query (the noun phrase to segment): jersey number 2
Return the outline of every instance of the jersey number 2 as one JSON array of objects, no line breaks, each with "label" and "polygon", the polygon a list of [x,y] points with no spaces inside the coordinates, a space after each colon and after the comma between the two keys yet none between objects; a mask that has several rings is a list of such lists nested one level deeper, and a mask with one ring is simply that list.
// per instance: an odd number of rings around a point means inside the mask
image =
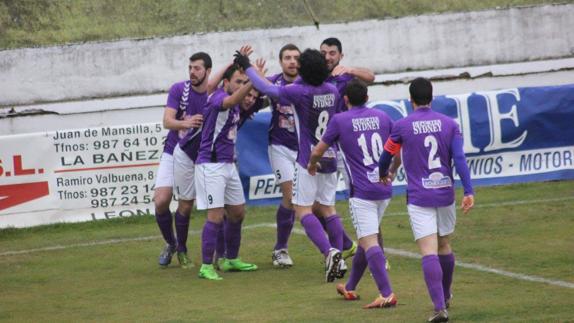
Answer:
[{"label": "jersey number 2", "polygon": [[438,143],[436,139],[433,135],[429,135],[425,137],[424,142],[425,147],[429,148],[430,146],[430,150],[428,158],[428,168],[431,169],[440,168],[441,166],[440,159],[437,155],[438,147]]}]

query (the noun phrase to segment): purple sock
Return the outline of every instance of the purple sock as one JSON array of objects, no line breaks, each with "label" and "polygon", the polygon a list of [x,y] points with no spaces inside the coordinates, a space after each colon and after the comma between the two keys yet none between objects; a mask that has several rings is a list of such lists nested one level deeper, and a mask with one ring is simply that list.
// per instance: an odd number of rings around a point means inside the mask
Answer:
[{"label": "purple sock", "polygon": [[347,250],[351,248],[353,244],[353,242],[344,229],[343,230],[343,241],[342,250]]},{"label": "purple sock", "polygon": [[225,257],[225,241],[224,230],[222,226],[218,232],[217,237],[216,250],[217,256],[221,258]]},{"label": "purple sock", "polygon": [[323,217],[315,215],[316,218],[318,219],[322,226],[325,231],[327,231],[327,228],[326,219]]},{"label": "purple sock", "polygon": [[178,211],[176,211],[175,218],[175,223],[177,238],[177,252],[187,252],[187,248],[186,244],[187,240],[189,227],[190,217],[181,215]]},{"label": "purple sock", "polygon": [[367,266],[367,261],[363,247],[358,246],[356,253],[352,261],[352,265],[348,280],[345,288],[350,291],[354,291],[363,275],[365,270]]},{"label": "purple sock", "polygon": [[344,231],[339,215],[333,215],[326,218],[326,222],[327,232],[329,237],[329,241],[332,247],[339,250],[343,250],[343,235]]},{"label": "purple sock", "polygon": [[275,250],[283,249],[288,247],[288,240],[292,230],[294,223],[294,211],[285,207],[281,203],[276,213],[277,233],[277,240],[274,249]]},{"label": "purple sock", "polygon": [[451,296],[451,287],[453,276],[455,264],[455,258],[453,253],[446,255],[439,255],[439,259],[443,274],[442,282],[445,300],[449,299]]},{"label": "purple sock", "polygon": [[315,245],[323,255],[327,256],[331,246],[318,219],[312,214],[305,214],[301,219],[301,224],[304,228],[307,236]]},{"label": "purple sock", "polygon": [[222,224],[218,224],[208,221],[207,220],[203,228],[202,237],[202,260],[203,264],[212,264],[213,260],[213,257],[216,245],[218,231],[222,229]]},{"label": "purple sock", "polygon": [[173,247],[177,246],[176,245],[176,241],[174,233],[173,224],[173,219],[169,208],[166,212],[159,214],[156,209],[156,221],[159,227],[161,233],[166,243]]},{"label": "purple sock", "polygon": [[422,258],[422,266],[424,277],[427,287],[430,296],[434,305],[435,311],[439,311],[445,308],[445,302],[442,282],[443,278],[442,270],[440,264],[438,255],[427,255]]},{"label": "purple sock", "polygon": [[385,264],[386,260],[383,252],[380,246],[375,246],[370,248],[366,252],[366,256],[368,263],[369,268],[371,272],[379,290],[380,294],[384,297],[388,297],[392,293],[392,289],[390,283],[387,271],[386,272]]},{"label": "purple sock", "polygon": [[224,226],[225,234],[224,232],[225,237],[226,257],[229,259],[236,259],[238,256],[241,240],[242,219],[236,222],[234,222],[228,219]]}]

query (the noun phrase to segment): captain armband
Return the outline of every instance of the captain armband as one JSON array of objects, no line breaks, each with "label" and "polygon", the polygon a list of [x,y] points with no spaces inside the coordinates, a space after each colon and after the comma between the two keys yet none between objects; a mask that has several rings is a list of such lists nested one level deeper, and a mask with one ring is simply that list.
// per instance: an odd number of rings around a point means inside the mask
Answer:
[{"label": "captain armband", "polygon": [[386,142],[384,146],[384,149],[393,155],[397,154],[400,150],[401,148],[401,144],[393,141],[389,138]]}]

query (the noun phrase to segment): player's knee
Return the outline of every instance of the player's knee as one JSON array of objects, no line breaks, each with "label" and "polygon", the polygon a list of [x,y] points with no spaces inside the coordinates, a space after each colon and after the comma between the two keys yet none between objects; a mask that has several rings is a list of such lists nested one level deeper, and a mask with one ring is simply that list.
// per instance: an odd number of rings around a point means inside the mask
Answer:
[{"label": "player's knee", "polygon": [[180,200],[178,204],[178,210],[179,214],[186,216],[190,216],[193,206],[193,200],[189,201]]}]

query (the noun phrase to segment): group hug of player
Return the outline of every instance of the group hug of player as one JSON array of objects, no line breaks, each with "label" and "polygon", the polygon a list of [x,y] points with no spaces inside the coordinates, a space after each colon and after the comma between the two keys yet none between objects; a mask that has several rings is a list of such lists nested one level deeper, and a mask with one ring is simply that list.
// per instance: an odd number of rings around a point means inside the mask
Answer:
[{"label": "group hug of player", "polygon": [[[374,73],[366,68],[346,67],[339,64],[343,54],[341,42],[335,38],[326,38],[320,46],[320,50],[308,49],[302,52],[293,44],[284,45],[278,53],[282,73],[266,76],[265,62],[258,58],[252,67],[249,57],[253,51],[250,46],[241,47],[222,71],[211,74],[212,64],[209,54],[198,52],[189,58],[189,80],[174,84],[169,92],[163,123],[169,131],[157,175],[154,198],[157,223],[167,244],[159,259],[160,266],[168,266],[175,253],[182,268],[192,268],[186,245],[191,211],[195,199],[199,210],[207,210],[207,218],[202,231],[202,263],[198,276],[210,280],[222,280],[218,271],[253,271],[258,267],[239,259],[242,223],[245,216],[244,193],[235,162],[235,144],[237,133],[243,122],[269,103],[272,113],[269,129],[268,151],[270,164],[282,193],[282,200],[276,213],[277,237],[272,256],[273,266],[289,267],[294,264],[288,252],[288,240],[296,218],[300,222],[307,236],[325,258],[325,278],[328,283],[344,276],[347,270],[345,260],[353,256],[348,282],[335,287],[346,300],[358,300],[356,288],[367,266],[381,294],[363,308],[395,307],[397,298],[391,287],[380,228],[381,220],[392,194],[391,183],[402,160],[407,178],[407,207],[414,238],[421,252],[424,278],[435,309],[430,322],[448,322],[447,309],[452,298],[450,290],[455,260],[448,240],[456,221],[454,195],[453,162],[464,186],[462,209],[466,213],[474,206],[473,191],[462,147],[462,136],[455,120],[431,110],[432,84],[425,78],[416,78],[409,89],[414,112],[395,123],[382,111],[365,107],[368,98],[367,84],[374,81]],[[343,173],[349,192],[350,212],[358,240],[358,245],[347,235],[335,208],[337,172]],[[173,217],[169,207],[174,192],[178,199],[178,207]]]}]

